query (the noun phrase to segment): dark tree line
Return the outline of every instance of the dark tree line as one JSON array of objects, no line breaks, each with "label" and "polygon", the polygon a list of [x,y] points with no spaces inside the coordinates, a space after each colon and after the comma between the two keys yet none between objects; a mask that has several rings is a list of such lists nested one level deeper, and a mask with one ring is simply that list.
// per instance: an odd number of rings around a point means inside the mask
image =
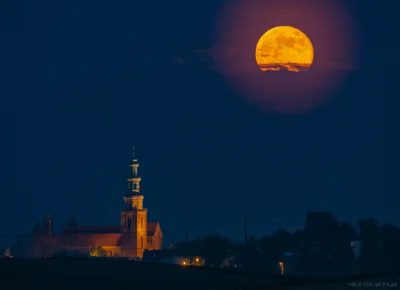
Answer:
[{"label": "dark tree line", "polygon": [[[290,232],[281,229],[271,235],[260,238],[251,237],[244,243],[236,243],[220,235],[207,236],[196,240],[177,243],[174,247],[186,256],[201,256],[205,261],[206,265],[214,267],[234,267],[275,274],[281,274],[280,261],[284,265],[285,274],[297,276],[346,276],[363,273],[367,274],[392,273],[400,271],[400,229],[392,224],[379,225],[375,219],[371,218],[359,219],[357,231],[350,226],[337,226],[328,228],[317,239],[304,231]],[[355,239],[354,232],[358,233]],[[355,247],[361,244],[360,248]]]}]

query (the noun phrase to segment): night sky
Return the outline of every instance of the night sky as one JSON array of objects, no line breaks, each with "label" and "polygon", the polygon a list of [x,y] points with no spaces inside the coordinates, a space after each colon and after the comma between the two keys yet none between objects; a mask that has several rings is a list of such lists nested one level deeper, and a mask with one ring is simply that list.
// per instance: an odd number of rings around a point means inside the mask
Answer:
[{"label": "night sky", "polygon": [[305,112],[285,113],[252,101],[221,73],[215,60],[206,53],[216,45],[216,32],[222,10],[228,1],[57,1],[26,1],[17,7],[24,19],[1,28],[16,46],[8,51],[10,68],[3,80],[1,116],[2,141],[2,207],[0,211],[0,246],[6,246],[19,235],[32,230],[34,223],[50,211],[58,231],[74,215],[80,225],[119,225],[133,145],[140,163],[141,187],[148,213],[148,221],[160,221],[166,244],[184,239],[187,232],[190,238],[217,232],[238,240],[243,236],[243,218],[248,218],[248,235],[263,236],[281,228],[294,229],[304,226],[307,210],[329,210],[340,220],[355,223],[358,217],[375,216],[379,221],[400,224],[398,210],[399,196],[389,189],[385,173],[385,146],[384,97],[394,93],[386,87],[390,51],[395,44],[394,29],[387,25],[393,9],[375,1],[344,1],[355,24],[357,67],[346,71],[346,77],[332,89],[322,92],[325,102]]}]

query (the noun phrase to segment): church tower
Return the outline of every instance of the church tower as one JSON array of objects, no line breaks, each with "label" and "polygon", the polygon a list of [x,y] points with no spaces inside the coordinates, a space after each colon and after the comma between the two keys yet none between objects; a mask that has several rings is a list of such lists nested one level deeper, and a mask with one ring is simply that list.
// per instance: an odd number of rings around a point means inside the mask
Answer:
[{"label": "church tower", "polygon": [[125,256],[135,258],[142,258],[144,250],[147,246],[147,209],[143,208],[143,201],[144,197],[141,192],[140,185],[141,178],[139,177],[138,170],[139,164],[134,154],[133,157],[130,167],[131,167],[130,174],[128,178],[128,191],[124,198],[124,208],[121,212],[121,228],[122,232],[121,241],[122,255]]}]

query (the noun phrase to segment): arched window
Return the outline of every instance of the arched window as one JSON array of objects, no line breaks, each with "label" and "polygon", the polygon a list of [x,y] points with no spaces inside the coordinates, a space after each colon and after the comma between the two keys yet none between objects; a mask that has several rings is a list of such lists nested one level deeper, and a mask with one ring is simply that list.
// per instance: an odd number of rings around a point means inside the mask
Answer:
[{"label": "arched window", "polygon": [[128,220],[128,229],[131,229],[132,221],[132,219],[129,215]]}]

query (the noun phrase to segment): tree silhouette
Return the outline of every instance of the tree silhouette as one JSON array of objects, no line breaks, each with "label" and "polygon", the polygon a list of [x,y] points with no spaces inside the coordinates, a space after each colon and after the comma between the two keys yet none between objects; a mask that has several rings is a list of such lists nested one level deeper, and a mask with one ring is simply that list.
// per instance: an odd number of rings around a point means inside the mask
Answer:
[{"label": "tree silhouette", "polygon": [[285,230],[281,229],[272,235],[264,237],[259,240],[259,245],[262,259],[265,266],[264,266],[267,271],[273,273],[280,273],[279,262],[283,261],[286,253],[290,252],[290,254],[300,252],[303,233],[303,231],[298,231],[291,233]]},{"label": "tree silhouette", "polygon": [[301,248],[302,231],[297,231],[293,233],[290,233],[285,230],[281,229],[276,232],[272,235],[268,237],[263,237],[259,243],[263,257],[268,260],[272,260],[276,263],[282,260],[286,252],[299,252]]},{"label": "tree silhouette", "polygon": [[224,259],[228,258],[231,254],[232,244],[230,240],[217,234],[218,235],[207,236],[195,241],[194,246],[195,251],[199,253],[199,255],[205,259],[205,264],[211,266],[220,267]]},{"label": "tree silhouette", "polygon": [[209,235],[193,241],[188,241],[177,243],[175,246],[178,251],[183,255],[189,258],[193,258],[199,256],[204,259],[204,263],[209,266],[220,267],[224,259],[225,259],[232,255],[233,243],[228,239],[217,234],[218,235]]},{"label": "tree silhouette", "polygon": [[246,240],[246,243],[239,243],[234,246],[232,256],[236,257],[235,258],[235,264],[239,265],[244,268],[252,270],[258,270],[263,266],[259,264],[261,263],[259,241],[257,238],[252,236]]},{"label": "tree silhouette", "polygon": [[329,263],[329,267],[330,275],[337,276],[348,276],[354,274],[354,259],[355,259],[352,248],[351,242],[357,239],[357,234],[353,226],[349,223],[340,223],[332,228],[329,236],[328,243],[328,247],[330,256]]},{"label": "tree silhouette", "polygon": [[380,253],[381,247],[379,237],[379,229],[377,220],[373,218],[367,218],[363,219],[358,219],[358,225],[360,232],[360,236],[362,244],[362,251],[358,260],[358,266],[362,273],[375,273],[380,272],[381,267],[380,260]]},{"label": "tree silhouette", "polygon": [[399,249],[400,241],[400,229],[392,224],[390,223],[379,227],[379,232],[381,251],[381,257],[380,261],[383,272],[390,273],[398,272],[400,269],[399,265],[400,257],[400,247]]},{"label": "tree silhouette", "polygon": [[[379,227],[377,220],[373,218],[358,219],[358,233],[350,223],[328,223],[311,232],[299,231],[292,233],[282,229],[269,236],[265,236],[260,239],[251,236],[245,243],[233,243],[227,238],[218,235],[211,235],[192,241],[187,241],[176,244],[176,248],[180,254],[192,259],[198,257],[204,258],[206,265],[220,267],[224,259],[234,257],[235,263],[247,269],[278,274],[280,273],[279,262],[285,262],[285,269],[289,269],[294,275],[342,277],[355,274],[356,270],[364,274],[392,273],[400,271],[400,228],[390,223]],[[356,258],[354,250],[354,241],[361,241],[361,254]]]}]

